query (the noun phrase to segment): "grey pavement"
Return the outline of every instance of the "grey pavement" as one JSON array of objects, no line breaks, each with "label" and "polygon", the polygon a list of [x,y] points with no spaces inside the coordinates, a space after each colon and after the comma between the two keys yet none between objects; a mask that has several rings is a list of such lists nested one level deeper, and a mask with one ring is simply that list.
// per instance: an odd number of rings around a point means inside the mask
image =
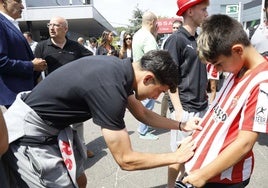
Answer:
[{"label": "grey pavement", "polygon": [[[86,169],[86,174],[88,179],[87,188],[159,188],[165,188],[167,180],[167,167],[164,167],[147,170],[135,171],[125,171],[121,170],[114,160],[111,154],[107,148],[101,135],[100,127],[95,125],[90,121],[85,122],[84,131],[86,141],[88,149],[92,150],[96,155],[92,158],[88,159],[85,165]],[[125,117],[126,126],[129,133],[132,145],[134,151],[145,152],[160,153],[169,152],[169,141],[170,135],[168,130],[157,129],[154,133],[159,136],[159,139],[155,141],[140,139],[136,130],[138,126],[138,122],[127,110]],[[268,178],[267,174],[268,170],[268,135],[264,134],[261,134],[258,141],[254,146],[255,158],[255,168],[250,183],[246,188],[268,188]],[[161,96],[157,101],[154,110],[155,112],[160,113],[160,106]]]}]

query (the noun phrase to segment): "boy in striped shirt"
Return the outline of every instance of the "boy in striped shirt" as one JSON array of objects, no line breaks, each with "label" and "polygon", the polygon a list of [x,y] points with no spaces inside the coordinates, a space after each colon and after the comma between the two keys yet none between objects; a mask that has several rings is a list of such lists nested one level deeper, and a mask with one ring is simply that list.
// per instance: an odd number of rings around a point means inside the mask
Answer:
[{"label": "boy in striped shirt", "polygon": [[241,24],[232,18],[226,15],[213,15],[206,20],[202,26],[202,31],[197,41],[199,57],[203,60],[212,63],[218,71],[222,71],[231,73],[227,78],[222,88],[201,122],[202,131],[196,131],[192,134],[197,144],[197,148],[194,155],[185,165],[186,171],[189,174],[181,181],[191,184],[196,187],[214,188],[226,188],[245,187],[249,182],[253,170],[254,162],[253,147],[258,137],[259,133],[268,133],[268,63],[256,50],[251,44]]}]

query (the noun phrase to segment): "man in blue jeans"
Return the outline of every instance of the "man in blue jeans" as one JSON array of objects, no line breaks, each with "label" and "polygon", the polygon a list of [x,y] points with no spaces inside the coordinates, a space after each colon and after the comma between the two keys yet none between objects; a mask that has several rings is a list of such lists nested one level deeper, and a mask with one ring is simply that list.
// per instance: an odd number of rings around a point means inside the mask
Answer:
[{"label": "man in blue jeans", "polygon": [[[140,29],[134,34],[133,39],[132,46],[133,54],[133,58],[134,62],[138,61],[145,53],[151,50],[155,50],[159,48],[158,47],[155,37],[156,37],[158,28],[157,23],[157,18],[155,14],[151,12],[146,12],[143,14],[142,21],[142,28]],[[152,134],[150,130],[148,125],[140,122],[138,129],[139,135],[140,133],[140,138],[144,139],[157,140],[158,136]],[[153,110],[155,102],[155,100],[153,99],[146,99],[142,101],[142,103],[147,109],[152,110]]]}]

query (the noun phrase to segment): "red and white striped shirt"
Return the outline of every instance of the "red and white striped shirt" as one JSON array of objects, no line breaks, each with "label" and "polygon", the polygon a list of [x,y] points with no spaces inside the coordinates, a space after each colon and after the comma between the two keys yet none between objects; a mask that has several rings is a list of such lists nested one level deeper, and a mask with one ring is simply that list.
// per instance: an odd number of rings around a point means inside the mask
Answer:
[{"label": "red and white striped shirt", "polygon": [[[226,80],[219,94],[202,120],[201,125],[204,129],[201,131],[196,131],[193,135],[197,144],[197,148],[192,159],[188,161],[185,165],[187,172],[202,168],[214,160],[218,155],[222,151],[235,140],[240,130],[244,130],[257,132],[268,133],[268,63],[266,62],[261,64],[250,72],[249,74],[239,79],[234,77],[234,75],[230,75]],[[227,183],[237,183],[248,179],[252,172],[254,164],[254,158],[253,153],[251,150],[240,162],[226,170],[217,176],[210,180],[210,182]]]}]

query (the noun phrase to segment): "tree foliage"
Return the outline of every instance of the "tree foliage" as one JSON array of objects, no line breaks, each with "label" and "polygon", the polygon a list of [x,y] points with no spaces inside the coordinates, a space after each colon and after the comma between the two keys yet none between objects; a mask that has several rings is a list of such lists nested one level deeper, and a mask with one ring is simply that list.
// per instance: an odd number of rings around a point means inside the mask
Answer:
[{"label": "tree foliage", "polygon": [[135,9],[131,12],[133,12],[133,15],[131,19],[129,19],[129,21],[130,25],[126,27],[118,27],[117,26],[116,31],[119,35],[122,31],[128,31],[126,32],[134,33],[139,29],[141,28],[142,18],[142,16],[145,11],[144,11],[139,8],[138,9],[138,4]]},{"label": "tree foliage", "polygon": [[139,29],[141,28],[142,20],[142,16],[145,11],[144,11],[139,8],[138,9],[138,4],[134,10],[133,9],[133,14],[132,19],[129,20],[131,24],[131,25],[129,29],[129,30],[134,33]]}]

